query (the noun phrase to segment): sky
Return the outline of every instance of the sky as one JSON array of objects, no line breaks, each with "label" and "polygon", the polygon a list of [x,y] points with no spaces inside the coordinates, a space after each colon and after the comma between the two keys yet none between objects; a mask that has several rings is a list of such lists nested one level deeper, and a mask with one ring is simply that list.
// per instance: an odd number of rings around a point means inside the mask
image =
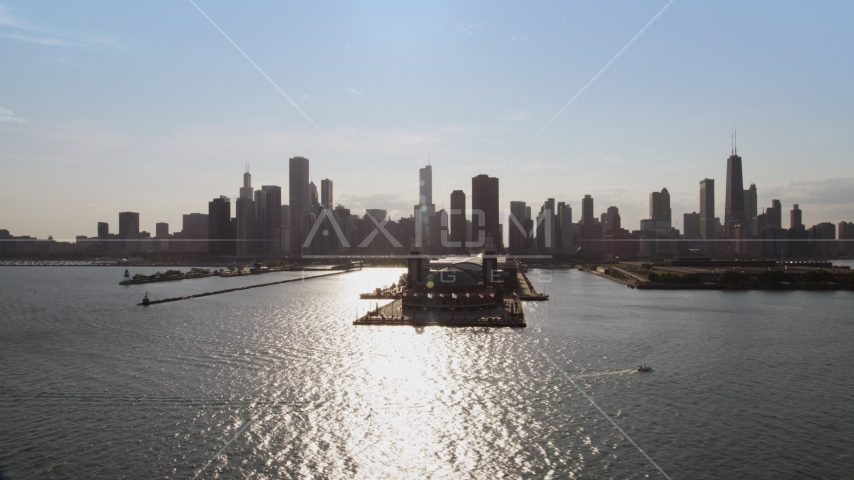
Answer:
[{"label": "sky", "polygon": [[[280,184],[287,199],[288,159],[296,154],[309,159],[312,180],[333,179],[335,200],[358,214],[363,207],[397,210],[393,217],[409,216],[418,200],[418,169],[429,161],[433,164],[434,204],[449,209],[451,190],[471,191],[471,177],[483,173],[500,178],[501,206],[525,200],[536,213],[548,197],[571,204],[576,221],[584,194],[593,195],[597,215],[613,205],[619,208],[624,228],[636,229],[649,212],[648,194],[666,187],[670,192],[674,221],[681,230],[683,213],[699,211],[699,181],[715,178],[717,213],[723,213],[726,164],[736,126],[746,188],[756,183],[760,208],[779,198],[786,213],[797,202],[807,223],[854,221],[854,55],[854,2],[633,0],[540,2],[310,2],[193,0],[143,1],[0,1],[0,226],[13,234],[72,239],[77,235],[96,236],[96,222],[106,221],[115,233],[120,211],[139,211],[142,229],[153,233],[155,222],[168,222],[172,231],[180,231],[182,214],[207,211],[207,202],[221,194],[236,198],[247,161],[256,187]],[[201,12],[231,38],[232,44]]]}]

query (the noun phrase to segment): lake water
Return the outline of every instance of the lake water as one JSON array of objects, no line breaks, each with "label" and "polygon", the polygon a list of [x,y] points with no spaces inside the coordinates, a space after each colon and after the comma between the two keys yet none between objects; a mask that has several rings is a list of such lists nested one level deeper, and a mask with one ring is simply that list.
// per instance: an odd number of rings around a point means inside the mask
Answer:
[{"label": "lake water", "polygon": [[[124,269],[104,267],[2,267],[0,281],[0,464],[9,478],[207,478],[501,478],[665,478],[578,390],[573,381],[671,478],[850,478],[854,468],[854,292],[694,291],[639,291],[575,270],[532,270],[528,275],[552,300],[526,303],[527,329],[367,327],[350,324],[375,302],[359,300],[357,294],[397,280],[402,269],[376,269],[147,307],[136,306],[146,290],[155,299],[299,277],[300,273],[278,273],[234,279],[211,278],[125,287],[117,285]],[[642,362],[655,368],[650,374],[633,372]],[[133,268],[133,273],[152,273],[157,269]]]}]

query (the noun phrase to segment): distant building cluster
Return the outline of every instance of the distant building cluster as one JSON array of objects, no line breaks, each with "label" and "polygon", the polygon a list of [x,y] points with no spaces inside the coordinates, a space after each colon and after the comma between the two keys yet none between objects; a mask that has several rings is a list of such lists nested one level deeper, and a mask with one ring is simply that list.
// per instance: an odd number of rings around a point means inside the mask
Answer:
[{"label": "distant building cluster", "polygon": [[418,171],[418,201],[411,216],[391,219],[386,209],[368,209],[360,216],[334,201],[333,180],[321,179],[319,192],[309,174],[309,159],[297,156],[289,159],[288,197],[283,205],[282,187],[268,184],[254,190],[248,166],[233,209],[228,195],[210,200],[207,213],[184,213],[181,231],[171,233],[168,223],[156,223],[154,236],[140,229],[140,213],[119,212],[117,232],[111,233],[109,223],[99,221],[95,237],[78,236],[75,243],[12,236],[7,230],[0,230],[0,252],[196,252],[216,256],[241,256],[406,255],[412,246],[429,255],[480,253],[489,239],[500,252],[516,255],[580,254],[593,258],[623,259],[690,255],[782,258],[793,257],[823,257],[854,254],[854,225],[850,222],[822,223],[806,228],[798,203],[790,209],[788,228],[784,228],[782,203],[776,199],[760,211],[755,183],[744,189],[742,161],[734,144],[727,164],[724,216],[715,212],[715,180],[707,178],[699,181],[699,212],[684,213],[681,233],[674,225],[669,191],[665,188],[649,194],[649,218],[641,220],[638,230],[625,229],[617,206],[610,206],[596,217],[592,195],[582,197],[580,217],[574,222],[571,204],[548,197],[536,213],[523,201],[509,201],[509,209],[501,209],[498,178],[483,174],[471,178],[471,191],[455,190],[450,193],[450,210],[436,209],[433,199],[433,171],[430,163]]}]

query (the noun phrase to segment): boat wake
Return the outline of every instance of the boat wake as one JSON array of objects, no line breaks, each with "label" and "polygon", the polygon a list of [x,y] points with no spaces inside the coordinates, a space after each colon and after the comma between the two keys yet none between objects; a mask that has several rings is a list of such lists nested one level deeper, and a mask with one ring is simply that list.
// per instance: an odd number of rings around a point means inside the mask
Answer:
[{"label": "boat wake", "polygon": [[604,371],[587,373],[576,375],[572,375],[573,379],[589,378],[596,377],[616,375],[620,375],[633,374],[638,373],[636,369],[621,369],[623,370]]}]

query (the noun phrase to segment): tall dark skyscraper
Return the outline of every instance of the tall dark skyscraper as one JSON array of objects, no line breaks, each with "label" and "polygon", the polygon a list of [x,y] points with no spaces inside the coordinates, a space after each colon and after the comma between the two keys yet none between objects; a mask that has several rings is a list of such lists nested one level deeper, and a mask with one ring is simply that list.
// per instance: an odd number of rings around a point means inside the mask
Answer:
[{"label": "tall dark skyscraper", "polygon": [[802,212],[799,208],[799,204],[793,204],[793,208],[790,212],[790,228],[795,228],[803,225],[802,218]]},{"label": "tall dark skyscraper", "polygon": [[262,190],[266,195],[265,217],[266,237],[267,242],[266,249],[266,253],[280,253],[281,247],[280,231],[281,223],[281,187],[273,185],[263,185]]},{"label": "tall dark skyscraper", "polygon": [[319,194],[316,185],[310,180],[309,187],[309,202],[310,210],[313,210],[315,207],[320,206]]},{"label": "tall dark skyscraper", "polygon": [[782,208],[781,203],[778,199],[773,199],[771,208],[767,208],[765,212],[768,218],[768,224],[776,226],[782,229]]},{"label": "tall dark skyscraper", "polygon": [[594,218],[594,203],[593,199],[590,195],[586,195],[582,200],[582,213],[581,224],[585,226],[588,225],[592,225],[595,223]]},{"label": "tall dark skyscraper", "polygon": [[526,202],[522,201],[510,201],[510,214],[513,218],[509,219],[508,223],[508,245],[509,253],[514,254],[523,254],[525,251],[525,240],[528,234],[524,229],[526,214]]},{"label": "tall dark skyscraper", "polygon": [[[502,241],[499,228],[500,219],[499,202],[499,179],[482,174],[472,178],[472,242],[478,242],[482,231],[484,238],[492,237],[496,247],[500,248]],[[480,221],[476,216],[481,211],[484,218],[484,226],[480,226]]]},{"label": "tall dark skyscraper", "polygon": [[109,227],[108,223],[104,222],[98,222],[97,224],[98,238],[101,239],[107,239],[109,236]]},{"label": "tall dark skyscraper", "polygon": [[621,229],[621,218],[618,207],[614,206],[610,206],[605,213],[600,215],[600,221],[602,225],[603,233],[613,230],[617,230]]},{"label": "tall dark skyscraper", "polygon": [[420,247],[426,247],[430,246],[430,240],[436,236],[431,233],[431,218],[435,213],[435,206],[432,202],[432,168],[429,164],[419,170],[419,192],[418,203],[414,206],[415,230],[416,239],[420,239]]},{"label": "tall dark skyscraper", "polygon": [[[139,234],[139,212],[119,212],[119,230],[118,234],[121,239],[134,238]],[[123,246],[127,247],[129,244],[123,241]]]},{"label": "tall dark skyscraper", "polygon": [[225,255],[232,254],[229,241],[230,235],[231,205],[228,196],[221,196],[209,202],[208,225],[208,252],[213,255]]},{"label": "tall dark skyscraper", "polygon": [[255,218],[255,207],[253,199],[240,197],[236,202],[236,240],[236,253],[239,255],[250,255],[255,253],[255,241],[257,233]]},{"label": "tall dark skyscraper", "polygon": [[733,226],[739,224],[745,224],[746,220],[744,204],[743,174],[742,171],[742,158],[737,155],[737,150],[733,149],[733,153],[727,160],[727,170],[725,208],[725,222],[728,238],[732,238],[733,234]]},{"label": "tall dark skyscraper", "polygon": [[603,251],[603,234],[601,224],[597,224],[594,214],[594,200],[591,195],[586,195],[582,200],[582,214],[580,232],[579,238],[582,251],[593,256],[599,256]]},{"label": "tall dark skyscraper", "polygon": [[258,190],[254,192],[255,222],[256,231],[255,236],[256,241],[253,245],[253,251],[257,254],[263,254],[268,253],[267,248],[268,244],[267,239],[270,232],[267,227],[267,221],[269,218],[267,214],[267,202],[268,192],[263,190]]},{"label": "tall dark skyscraper", "polygon": [[290,205],[281,205],[281,226],[285,228],[290,228],[291,223],[290,212]]},{"label": "tall dark skyscraper", "polygon": [[333,181],[329,179],[321,179],[321,189],[320,202],[321,206],[325,209],[330,209],[330,210],[334,208],[333,199]]},{"label": "tall dark skyscraper", "polygon": [[291,224],[291,247],[293,252],[297,253],[301,252],[301,249],[308,231],[302,233],[303,219],[303,215],[310,212],[309,175],[309,160],[303,157],[294,157],[289,160],[289,201]]},{"label": "tall dark skyscraper", "polygon": [[650,193],[649,199],[650,219],[667,224],[667,227],[662,226],[661,228],[669,228],[671,217],[670,196],[667,189],[663,188],[661,192],[654,192]]},{"label": "tall dark skyscraper", "polygon": [[549,198],[543,204],[537,217],[536,237],[537,253],[544,254],[554,253],[556,245],[556,216],[557,210],[554,198]]},{"label": "tall dark skyscraper", "polygon": [[716,237],[715,230],[715,196],[714,191],[715,189],[714,180],[709,178],[700,181],[700,236],[704,239],[713,239]]},{"label": "tall dark skyscraper", "polygon": [[429,164],[419,170],[419,205],[432,205],[432,168]]},{"label": "tall dark skyscraper", "polygon": [[243,187],[240,188],[239,194],[239,198],[253,199],[253,189],[251,186],[251,175],[248,169],[248,163],[244,174],[243,183]]},{"label": "tall dark skyscraper", "polygon": [[165,238],[169,236],[169,224],[164,222],[159,222],[155,224],[156,234],[156,238]]},{"label": "tall dark skyscraper", "polygon": [[450,204],[451,212],[449,216],[450,228],[450,240],[455,246],[458,242],[460,246],[451,247],[452,251],[461,252],[465,251],[466,233],[466,196],[463,190],[453,190],[450,196]]},{"label": "tall dark skyscraper", "polygon": [[757,189],[755,184],[751,184],[749,188],[744,191],[744,199],[745,219],[749,225],[753,218],[758,215],[758,210]]},{"label": "tall dark skyscraper", "polygon": [[685,213],[683,216],[683,233],[685,239],[697,239],[701,238],[700,219],[700,214],[695,212],[691,213]]}]

